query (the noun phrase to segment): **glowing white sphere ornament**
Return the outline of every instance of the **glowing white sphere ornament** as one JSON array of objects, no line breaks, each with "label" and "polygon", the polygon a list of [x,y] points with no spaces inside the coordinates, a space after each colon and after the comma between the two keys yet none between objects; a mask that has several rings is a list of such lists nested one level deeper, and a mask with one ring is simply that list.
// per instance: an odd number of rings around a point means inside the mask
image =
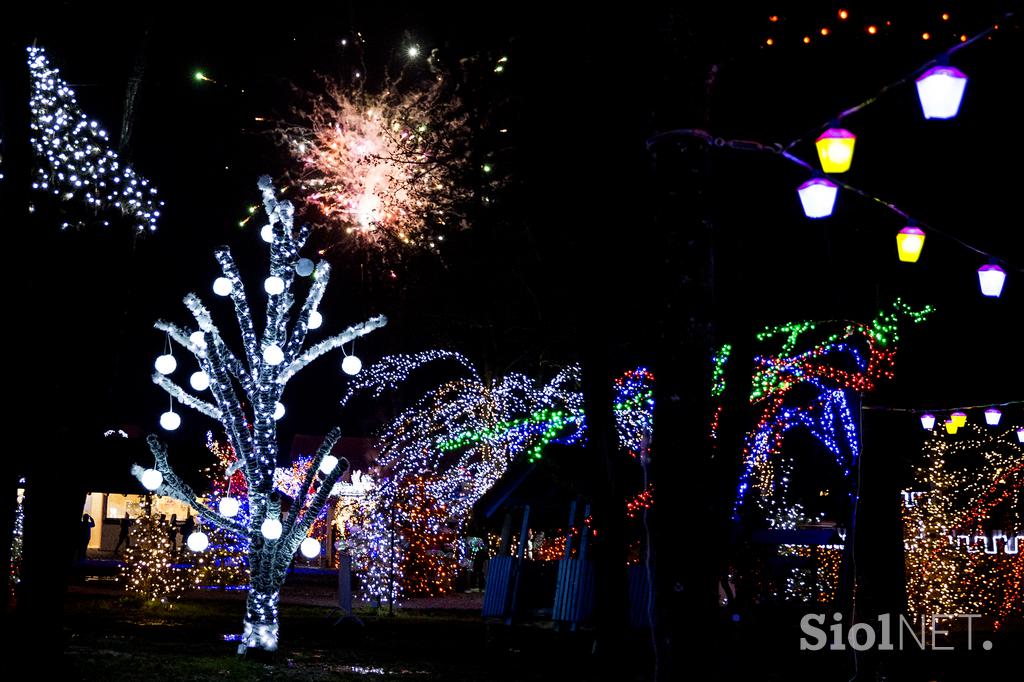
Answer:
[{"label": "glowing white sphere ornament", "polygon": [[314,270],[314,264],[312,260],[307,258],[300,258],[295,265],[295,270],[298,275],[305,277],[310,276]]},{"label": "glowing white sphere ornament", "polygon": [[173,373],[177,366],[176,359],[170,354],[163,354],[158,357],[155,362],[154,365],[157,371],[162,374],[167,375]]},{"label": "glowing white sphere ornament", "polygon": [[1001,419],[1002,414],[1000,410],[996,408],[990,408],[985,410],[985,417],[987,425],[992,426],[998,425]]},{"label": "glowing white sphere ornament", "polygon": [[321,546],[320,543],[317,539],[311,537],[307,537],[300,543],[300,551],[303,557],[310,559],[317,557],[320,553]]},{"label": "glowing white sphere ornament", "polygon": [[998,265],[992,263],[981,266],[977,271],[982,295],[989,297],[1000,297],[1006,278],[1006,272]]},{"label": "glowing white sphere ornament", "polygon": [[264,287],[266,292],[271,295],[278,295],[284,292],[285,285],[283,279],[276,276],[269,276],[264,283]]},{"label": "glowing white sphere ornament", "polygon": [[931,414],[923,414],[920,419],[923,428],[927,430],[931,430],[934,428],[936,420],[935,416]]},{"label": "glowing white sphere ornament", "polygon": [[195,391],[205,391],[209,386],[209,376],[203,371],[196,371],[190,377],[190,384]]},{"label": "glowing white sphere ornament", "polygon": [[263,351],[263,360],[273,367],[280,364],[284,361],[284,355],[282,350],[277,344],[269,344]]},{"label": "glowing white sphere ornament", "polygon": [[280,538],[282,531],[282,523],[277,519],[266,519],[261,525],[261,532],[266,539],[273,540]]},{"label": "glowing white sphere ornament", "polygon": [[329,475],[337,466],[339,463],[339,459],[331,454],[327,454],[323,459],[319,467],[319,471],[325,475]]},{"label": "glowing white sphere ornament", "polygon": [[233,288],[231,280],[225,277],[219,277],[214,280],[213,287],[214,293],[219,296],[229,296]]},{"label": "glowing white sphere ornament", "polygon": [[948,65],[940,64],[929,69],[916,79],[915,83],[925,119],[947,119],[955,117],[959,110],[968,78],[964,73],[955,68]]},{"label": "glowing white sphere ornament", "polygon": [[308,329],[313,330],[317,329],[322,326],[323,320],[322,314],[315,310],[310,313],[307,325]]},{"label": "glowing white sphere ornament", "polygon": [[238,513],[240,509],[240,504],[238,499],[228,496],[226,496],[221,498],[218,504],[218,509],[221,514],[226,517],[231,518],[235,517]]},{"label": "glowing white sphere ornament", "polygon": [[804,211],[806,216],[813,219],[824,218],[832,215],[838,191],[837,185],[825,178],[812,178],[799,186],[797,190]]},{"label": "glowing white sphere ornament", "polygon": [[186,543],[189,549],[194,552],[203,552],[209,545],[209,539],[207,535],[199,530],[190,534],[186,540]]},{"label": "glowing white sphere ornament", "polygon": [[176,430],[181,425],[181,416],[171,410],[166,412],[162,413],[159,420],[160,426],[166,430],[171,431]]},{"label": "glowing white sphere ornament", "polygon": [[189,337],[190,342],[194,345],[199,348],[206,348],[205,334],[201,331],[194,331]]},{"label": "glowing white sphere ornament", "polygon": [[275,402],[275,409],[273,415],[273,420],[280,420],[284,416],[286,411],[284,405],[280,402]]},{"label": "glowing white sphere ornament", "polygon": [[150,491],[155,491],[162,485],[163,479],[163,475],[158,471],[154,469],[146,469],[141,476],[141,482],[144,488]]},{"label": "glowing white sphere ornament", "polygon": [[260,235],[263,240],[268,243],[272,243],[274,240],[274,234],[272,225],[266,223],[261,229]]},{"label": "glowing white sphere ornament", "polygon": [[343,360],[341,364],[342,371],[347,375],[354,376],[358,374],[362,368],[362,362],[356,355],[348,355]]}]

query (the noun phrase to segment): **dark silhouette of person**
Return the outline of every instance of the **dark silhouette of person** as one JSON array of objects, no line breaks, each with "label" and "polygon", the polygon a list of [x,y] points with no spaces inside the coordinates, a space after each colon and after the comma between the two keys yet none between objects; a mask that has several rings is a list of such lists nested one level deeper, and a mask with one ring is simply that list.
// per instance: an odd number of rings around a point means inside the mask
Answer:
[{"label": "dark silhouette of person", "polygon": [[120,530],[118,540],[113,551],[116,553],[124,542],[126,548],[130,547],[130,529],[132,522],[128,512],[126,511],[124,516],[120,521]]},{"label": "dark silhouette of person", "polygon": [[91,536],[92,529],[95,527],[95,522],[89,514],[84,513],[80,525],[80,531],[78,551],[78,560],[84,562],[87,557],[87,551]]},{"label": "dark silhouette of person", "polygon": [[177,548],[176,538],[178,531],[176,514],[172,514],[169,522],[167,528],[168,537],[171,544],[172,550]]},{"label": "dark silhouette of person", "polygon": [[189,512],[180,530],[183,540],[181,549],[181,553],[185,551],[188,538],[194,531],[196,526],[195,520]]}]

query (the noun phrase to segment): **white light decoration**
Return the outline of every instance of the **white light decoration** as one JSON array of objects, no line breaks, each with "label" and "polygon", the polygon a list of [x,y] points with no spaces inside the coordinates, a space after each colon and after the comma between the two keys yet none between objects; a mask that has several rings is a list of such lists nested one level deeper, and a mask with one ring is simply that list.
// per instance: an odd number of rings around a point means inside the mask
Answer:
[{"label": "white light decoration", "polygon": [[321,546],[319,541],[312,537],[307,537],[300,543],[300,551],[303,557],[310,559],[317,557],[320,553]]},{"label": "white light decoration", "polygon": [[158,471],[154,469],[146,469],[141,475],[141,483],[146,490],[155,491],[163,484],[163,475]]},{"label": "white light decoration", "polygon": [[362,362],[356,355],[348,355],[343,360],[341,364],[342,371],[347,375],[354,376],[358,374],[362,368]]},{"label": "white light decoration", "polygon": [[261,525],[261,532],[264,537],[269,540],[275,540],[279,539],[282,533],[282,525],[279,519],[273,518],[267,518]]},{"label": "white light decoration", "polygon": [[270,344],[263,350],[263,360],[273,367],[280,364],[284,361],[284,355],[282,349],[276,344]]},{"label": "white light decoration", "polygon": [[314,270],[314,264],[312,260],[307,258],[300,258],[295,266],[295,270],[298,275],[304,277],[310,276]]},{"label": "white light decoration", "polygon": [[915,83],[925,119],[947,119],[955,117],[959,110],[964,92],[968,79],[964,73],[953,67],[940,64],[929,69],[916,79]]},{"label": "white light decoration", "polygon": [[[261,297],[261,310],[253,311],[231,250],[223,247],[215,252],[224,280],[223,294],[232,296],[232,324],[240,331],[238,348],[229,348],[215,322],[215,314],[197,296],[187,295],[184,303],[205,335],[208,348],[204,350],[189,341],[191,330],[161,320],[155,326],[194,355],[199,369],[207,374],[211,389],[204,400],[154,372],[153,381],[183,405],[218,421],[236,458],[226,474],[244,476],[250,517],[239,509],[238,500],[200,501],[170,466],[167,446],[153,435],[148,438],[149,449],[164,480],[160,492],[191,506],[204,523],[244,539],[251,579],[245,607],[239,654],[251,649],[274,651],[278,642],[278,604],[288,559],[281,552],[293,552],[307,536],[328,499],[320,489],[330,492],[346,469],[343,459],[328,476],[316,474],[303,492],[309,495],[301,505],[292,505],[283,524],[281,495],[273,487],[279,446],[275,410],[290,378],[326,353],[346,346],[387,323],[383,316],[367,319],[317,343],[306,344],[308,330],[297,311],[316,309],[330,280],[330,266],[320,263],[301,301],[290,295]],[[276,235],[269,247],[269,273],[289,282],[310,229],[294,227],[294,208],[288,201],[278,201],[268,176],[259,181],[263,206]],[[342,437],[339,428],[330,430],[309,466],[317,468]],[[262,324],[254,323],[258,311]]]},{"label": "white light decoration", "polygon": [[1018,439],[1018,441],[1024,443],[1024,428],[1018,428],[1016,432]]},{"label": "white light decoration", "polygon": [[309,330],[314,330],[319,328],[322,326],[323,320],[322,314],[315,310],[310,313],[307,325]]},{"label": "white light decoration", "polygon": [[921,423],[923,428],[927,430],[931,430],[934,428],[936,420],[935,416],[931,414],[923,414],[920,418]]},{"label": "white light decoration", "polygon": [[990,408],[985,410],[985,419],[988,426],[995,426],[999,424],[1001,419],[1002,414],[1000,410],[996,408]]},{"label": "white light decoration", "polygon": [[981,291],[984,296],[991,297],[1000,297],[1006,278],[1006,273],[999,265],[993,264],[982,265],[978,270],[978,275]]},{"label": "white light decoration", "polygon": [[207,535],[199,530],[190,534],[186,540],[186,543],[189,549],[194,552],[203,552],[209,545],[209,539]]},{"label": "white light decoration", "polygon": [[322,460],[319,467],[319,471],[325,475],[331,474],[335,469],[339,463],[339,459],[331,454],[326,454]]},{"label": "white light decoration", "polygon": [[271,276],[266,278],[264,284],[264,288],[267,293],[271,295],[278,295],[284,292],[285,286],[283,279],[276,276]]},{"label": "white light decoration", "polygon": [[284,405],[280,402],[276,402],[274,411],[273,415],[273,419],[276,421],[281,419],[285,414],[286,410]]},{"label": "white light decoration", "polygon": [[219,277],[214,280],[213,287],[214,293],[219,296],[227,296],[231,294],[233,287],[231,280],[225,277]]},{"label": "white light decoration", "polygon": [[176,430],[181,425],[181,416],[172,411],[168,411],[161,414],[159,421],[161,427],[166,430],[171,431]]},{"label": "white light decoration", "polygon": [[274,239],[273,225],[269,224],[265,224],[261,229],[260,235],[263,240],[268,243],[272,243]]},{"label": "white light decoration", "polygon": [[176,359],[170,354],[163,354],[157,358],[154,364],[156,370],[163,375],[167,375],[174,372],[177,366]]},{"label": "white light decoration", "polygon": [[190,377],[190,384],[195,391],[205,391],[209,386],[209,376],[203,371],[196,371]]},{"label": "white light decoration", "polygon": [[194,331],[189,337],[190,342],[198,348],[203,349],[206,347],[205,334],[201,331]]},{"label": "white light decoration", "polygon": [[79,107],[74,91],[60,75],[59,70],[50,66],[45,50],[39,47],[28,47],[27,52],[31,80],[30,115],[31,145],[40,162],[33,172],[33,188],[68,200],[73,199],[83,202],[90,211],[117,209],[125,216],[133,220],[138,232],[155,231],[163,202],[156,198],[157,190],[120,157],[107,133],[97,121],[89,119]]},{"label": "white light decoration", "polygon": [[832,215],[839,187],[832,182],[824,178],[813,178],[798,186],[798,195],[806,216],[813,219],[824,218]]},{"label": "white light decoration", "polygon": [[240,507],[240,503],[238,499],[230,496],[223,496],[218,503],[218,511],[224,516],[228,518],[233,518],[239,513]]}]

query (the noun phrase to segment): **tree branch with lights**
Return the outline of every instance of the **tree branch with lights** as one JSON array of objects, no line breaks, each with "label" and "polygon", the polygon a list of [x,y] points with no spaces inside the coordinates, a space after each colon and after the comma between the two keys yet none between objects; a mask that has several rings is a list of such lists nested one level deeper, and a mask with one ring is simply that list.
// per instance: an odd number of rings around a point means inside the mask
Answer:
[{"label": "tree branch with lights", "polygon": [[[248,298],[233,258],[227,247],[215,252],[223,274],[213,283],[216,295],[231,297],[242,340],[243,355],[235,355],[227,346],[209,311],[194,293],[183,300],[199,327],[195,332],[161,320],[154,326],[195,356],[200,369],[189,379],[193,389],[212,393],[212,403],[196,397],[166,377],[178,364],[166,355],[158,359],[154,382],[171,395],[172,408],[160,418],[164,428],[176,428],[181,420],[173,411],[174,400],[220,422],[237,459],[227,475],[242,471],[248,491],[249,517],[245,526],[232,518],[237,512],[237,504],[215,510],[201,501],[194,491],[174,471],[168,462],[166,446],[154,435],[147,439],[155,461],[154,468],[133,467],[133,473],[148,490],[178,499],[192,506],[204,522],[247,538],[251,581],[239,654],[251,649],[274,651],[278,644],[278,599],[291,558],[305,539],[335,484],[348,468],[348,461],[329,454],[341,436],[341,429],[333,428],[320,447],[298,498],[287,512],[282,512],[280,496],[273,487],[278,451],[276,421],[285,413],[281,398],[288,380],[316,358],[386,324],[386,317],[376,316],[304,351],[303,347],[309,329],[320,326],[310,324],[329,280],[330,266],[298,256],[310,231],[305,227],[293,230],[294,209],[289,201],[277,201],[268,176],[259,180],[272,239],[270,247],[270,272],[263,285],[267,294],[266,323],[261,335],[256,330]],[[294,323],[289,325],[297,277],[313,279]],[[188,542],[193,551],[206,545],[201,529]]]}]

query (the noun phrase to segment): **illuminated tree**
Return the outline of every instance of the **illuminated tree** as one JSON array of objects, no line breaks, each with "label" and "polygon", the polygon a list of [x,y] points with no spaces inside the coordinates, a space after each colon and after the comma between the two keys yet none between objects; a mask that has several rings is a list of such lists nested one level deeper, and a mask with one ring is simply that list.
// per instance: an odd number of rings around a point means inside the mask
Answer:
[{"label": "illuminated tree", "polygon": [[[278,599],[289,564],[349,463],[329,454],[342,434],[338,428],[331,429],[314,458],[314,463],[288,513],[282,515],[280,495],[273,488],[278,452],[276,418],[283,414],[282,395],[289,380],[313,360],[386,324],[384,316],[375,317],[303,350],[312,317],[324,293],[331,271],[327,262],[316,263],[298,256],[309,232],[307,226],[293,232],[294,209],[289,201],[276,201],[269,177],[259,179],[271,237],[269,274],[262,286],[267,294],[265,326],[258,335],[237,266],[227,247],[215,253],[224,275],[214,283],[214,292],[232,298],[242,340],[242,355],[230,351],[209,311],[193,293],[183,299],[199,327],[193,331],[161,320],[155,326],[194,355],[201,369],[190,380],[195,391],[211,391],[213,403],[195,396],[170,380],[160,369],[173,371],[176,363],[160,362],[153,380],[179,402],[220,422],[238,459],[228,472],[243,471],[248,492],[249,518],[245,525],[228,513],[200,502],[195,492],[169,466],[166,446],[153,434],[147,439],[156,462],[152,470],[136,465],[132,470],[146,488],[190,504],[205,523],[248,539],[248,559],[251,575],[240,654],[250,649],[276,650],[278,643]],[[312,278],[305,300],[291,325],[296,276]],[[181,420],[172,410],[160,417],[164,428],[176,428]]]},{"label": "illuminated tree", "polygon": [[127,591],[141,596],[148,601],[153,601],[168,604],[177,600],[190,581],[187,569],[174,568],[176,557],[175,548],[168,534],[168,526],[151,515],[140,517],[134,520],[130,532],[131,543],[125,551],[121,575]]}]

